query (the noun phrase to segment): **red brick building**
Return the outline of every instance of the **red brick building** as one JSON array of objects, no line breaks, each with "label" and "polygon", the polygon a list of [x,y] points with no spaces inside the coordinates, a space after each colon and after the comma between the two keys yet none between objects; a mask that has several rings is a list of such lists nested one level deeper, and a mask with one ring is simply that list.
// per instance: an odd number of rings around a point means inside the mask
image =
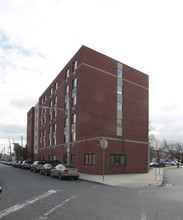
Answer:
[{"label": "red brick building", "polygon": [[34,121],[35,111],[35,107],[32,107],[27,114],[27,144],[26,149],[27,159],[31,161],[35,160],[34,159]]},{"label": "red brick building", "polygon": [[[107,140],[108,146],[105,151],[105,174],[136,173],[144,173],[149,171],[149,144],[148,140],[149,102],[149,76],[111,58],[86,47],[82,46],[39,98],[39,119],[36,123],[38,128],[38,155],[34,155],[41,160],[58,160],[62,163],[66,163],[68,157],[70,162],[75,164],[79,168],[82,173],[102,174],[103,168],[103,150],[100,145],[100,141],[103,137]],[[70,152],[67,152],[68,140],[68,133],[70,142],[69,144]],[[68,107],[69,109],[69,118],[68,115]]]}]

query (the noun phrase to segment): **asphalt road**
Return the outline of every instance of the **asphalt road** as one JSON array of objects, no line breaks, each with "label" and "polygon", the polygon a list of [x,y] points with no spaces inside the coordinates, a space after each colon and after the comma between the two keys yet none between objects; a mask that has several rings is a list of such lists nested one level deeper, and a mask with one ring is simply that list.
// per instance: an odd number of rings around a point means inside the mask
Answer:
[{"label": "asphalt road", "polygon": [[100,184],[79,180],[65,180],[53,179],[49,177],[40,175],[39,173],[32,173],[28,170],[24,170],[1,164],[0,165],[0,184],[3,188],[3,193],[0,194],[0,219],[27,220],[65,219],[66,220],[112,220],[110,219],[117,220],[162,220],[167,219],[182,220],[183,218],[182,210],[183,204],[183,194],[182,190],[183,180],[183,168],[174,168],[165,170],[165,176],[163,186],[154,188],[133,188],[111,187]]}]

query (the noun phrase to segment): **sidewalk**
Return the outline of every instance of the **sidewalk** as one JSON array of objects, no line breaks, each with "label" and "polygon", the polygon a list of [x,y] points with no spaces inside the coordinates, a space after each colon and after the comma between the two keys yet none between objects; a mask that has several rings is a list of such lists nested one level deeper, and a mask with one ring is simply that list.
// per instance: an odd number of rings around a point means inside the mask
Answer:
[{"label": "sidewalk", "polygon": [[131,188],[135,188],[153,186],[161,186],[163,179],[163,168],[152,168],[154,169],[150,169],[149,173],[141,174],[120,174],[108,175],[104,175],[104,183],[103,180],[103,175],[97,175],[85,174],[81,173],[80,175],[80,179],[99,183],[111,186],[127,187]]}]

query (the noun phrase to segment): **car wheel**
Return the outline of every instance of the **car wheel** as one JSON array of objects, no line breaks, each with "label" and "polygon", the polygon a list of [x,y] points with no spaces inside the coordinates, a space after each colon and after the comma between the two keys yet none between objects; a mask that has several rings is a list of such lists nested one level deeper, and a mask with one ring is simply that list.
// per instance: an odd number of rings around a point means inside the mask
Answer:
[{"label": "car wheel", "polygon": [[48,173],[46,172],[45,171],[45,175],[48,176]]},{"label": "car wheel", "polygon": [[34,169],[34,173],[36,173],[36,169]]},{"label": "car wheel", "polygon": [[40,174],[42,175],[43,174],[40,170]]},{"label": "car wheel", "polygon": [[52,172],[51,172],[50,176],[53,178],[54,178],[54,176]]},{"label": "car wheel", "polygon": [[63,177],[60,172],[59,177],[60,178],[58,179],[63,180]]}]

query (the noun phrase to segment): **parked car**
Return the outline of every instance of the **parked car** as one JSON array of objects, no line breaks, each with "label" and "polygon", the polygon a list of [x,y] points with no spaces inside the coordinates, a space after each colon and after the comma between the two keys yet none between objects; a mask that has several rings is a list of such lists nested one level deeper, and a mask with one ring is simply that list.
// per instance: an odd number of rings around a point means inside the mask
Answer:
[{"label": "parked car", "polygon": [[176,165],[181,165],[181,163],[175,160],[174,161]]},{"label": "parked car", "polygon": [[173,166],[177,164],[173,161],[169,160],[168,161],[164,161],[163,164],[163,165],[167,166],[165,165]]},{"label": "parked car", "polygon": [[55,166],[57,164],[53,165],[55,164],[52,164],[47,163],[43,165],[40,170],[40,174],[43,175],[48,175],[46,176],[50,175],[51,171]]},{"label": "parked car", "polygon": [[17,160],[13,162],[12,165],[13,167],[17,167],[19,161]]},{"label": "parked car", "polygon": [[159,167],[159,163],[155,162],[151,162],[150,165],[150,167]]},{"label": "parked car", "polygon": [[21,168],[26,169],[30,169],[31,168],[31,164],[33,164],[29,161],[26,160],[22,162],[21,167]]},{"label": "parked car", "polygon": [[76,180],[78,179],[80,175],[80,171],[75,167],[72,165],[62,164],[58,164],[56,167],[51,170],[51,174],[50,174],[52,178],[55,177],[59,177],[60,181],[61,180],[65,178],[74,178]]},{"label": "parked car", "polygon": [[21,165],[23,161],[19,161],[17,165],[18,168],[21,168]]},{"label": "parked car", "polygon": [[31,171],[36,172],[40,171],[41,167],[46,163],[43,161],[34,161],[32,165],[31,166],[30,171],[33,172]]}]

